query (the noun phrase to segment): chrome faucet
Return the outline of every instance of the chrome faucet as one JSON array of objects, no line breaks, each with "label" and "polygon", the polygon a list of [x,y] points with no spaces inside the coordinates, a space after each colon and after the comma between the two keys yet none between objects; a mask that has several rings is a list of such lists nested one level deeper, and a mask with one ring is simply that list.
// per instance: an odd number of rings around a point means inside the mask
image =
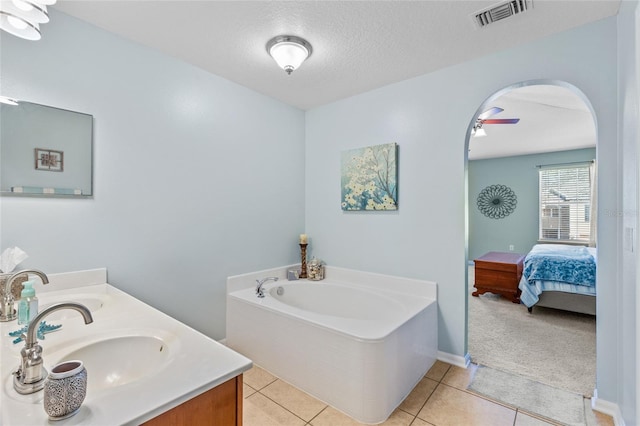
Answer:
[{"label": "chrome faucet", "polygon": [[256,280],[257,284],[255,292],[258,298],[264,298],[264,294],[262,286],[268,281],[272,280],[273,281],[278,281],[278,277],[268,277],[260,280]]},{"label": "chrome faucet", "polygon": [[64,309],[70,309],[78,311],[83,317],[85,324],[93,323],[93,319],[91,313],[87,307],[81,304],[72,302],[63,302],[52,305],[40,312],[29,324],[27,329],[26,336],[23,334],[25,345],[21,351],[21,364],[13,374],[14,389],[21,394],[28,394],[36,392],[43,389],[45,380],[48,374],[43,365],[42,348],[38,343],[36,339],[36,333],[40,323],[46,316],[53,312]]},{"label": "chrome faucet", "polygon": [[48,277],[42,272],[38,270],[23,270],[13,274],[7,278],[5,285],[4,293],[0,308],[0,322],[6,322],[15,320],[17,316],[14,307],[14,303],[15,301],[12,292],[12,286],[14,281],[21,275],[27,273],[38,275],[44,284],[48,284],[49,282]]}]

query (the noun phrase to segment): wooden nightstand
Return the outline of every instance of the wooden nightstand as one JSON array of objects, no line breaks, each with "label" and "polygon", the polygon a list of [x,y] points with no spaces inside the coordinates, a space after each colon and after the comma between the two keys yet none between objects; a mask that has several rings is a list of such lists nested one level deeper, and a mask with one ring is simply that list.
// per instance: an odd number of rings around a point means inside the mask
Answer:
[{"label": "wooden nightstand", "polygon": [[475,286],[476,290],[471,295],[476,297],[487,292],[498,294],[510,299],[514,303],[521,303],[519,298],[521,291],[518,287],[522,274],[525,255],[515,253],[489,252],[474,260],[475,266]]}]

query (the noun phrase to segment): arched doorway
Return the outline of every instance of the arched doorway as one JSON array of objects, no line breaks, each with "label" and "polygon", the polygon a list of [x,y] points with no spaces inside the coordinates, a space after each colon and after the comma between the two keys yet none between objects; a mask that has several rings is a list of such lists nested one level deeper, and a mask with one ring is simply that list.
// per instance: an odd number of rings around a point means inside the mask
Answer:
[{"label": "arched doorway", "polygon": [[[589,102],[579,89],[565,82],[548,80],[536,80],[519,83],[498,91],[480,105],[469,126],[466,143],[468,200],[467,207],[467,258],[470,262],[488,252],[501,252],[526,255],[540,239],[550,238],[551,232],[543,233],[538,182],[540,167],[582,164],[596,158],[597,134],[595,115]],[[524,376],[540,382],[590,396],[595,388],[595,318],[562,310],[542,308],[530,315],[525,307],[513,304],[498,295],[489,293],[479,298],[470,297],[467,306],[467,348],[472,361]],[[508,188],[518,199],[513,212],[501,218],[488,218],[475,206],[479,193],[488,185],[500,185]],[[478,119],[487,111],[495,118],[520,118],[516,123],[494,124],[482,123],[486,136],[476,136]],[[467,296],[472,292],[474,271],[470,265],[467,283]],[[598,230],[590,229],[595,238]],[[596,211],[588,209],[588,216]],[[593,356],[585,360],[584,354]],[[580,376],[588,378],[574,381]],[[575,343],[568,340],[573,335]]]}]

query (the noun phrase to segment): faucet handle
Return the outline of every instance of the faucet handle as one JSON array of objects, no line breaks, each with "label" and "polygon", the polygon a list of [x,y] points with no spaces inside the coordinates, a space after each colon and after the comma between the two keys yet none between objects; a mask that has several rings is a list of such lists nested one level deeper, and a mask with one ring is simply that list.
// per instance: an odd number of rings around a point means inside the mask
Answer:
[{"label": "faucet handle", "polygon": [[5,295],[2,299],[2,302],[0,308],[0,322],[6,322],[15,320],[17,316],[16,310],[14,308],[14,303],[13,298]]}]

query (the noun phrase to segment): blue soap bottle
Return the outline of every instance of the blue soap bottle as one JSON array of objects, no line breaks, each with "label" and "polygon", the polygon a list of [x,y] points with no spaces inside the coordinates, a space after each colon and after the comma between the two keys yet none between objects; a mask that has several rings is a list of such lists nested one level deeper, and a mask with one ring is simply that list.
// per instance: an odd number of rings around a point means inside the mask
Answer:
[{"label": "blue soap bottle", "polygon": [[33,281],[27,281],[23,283],[23,288],[21,294],[21,298],[18,303],[18,325],[28,325],[31,320],[38,314],[38,300],[35,294],[35,290],[33,287]]}]

